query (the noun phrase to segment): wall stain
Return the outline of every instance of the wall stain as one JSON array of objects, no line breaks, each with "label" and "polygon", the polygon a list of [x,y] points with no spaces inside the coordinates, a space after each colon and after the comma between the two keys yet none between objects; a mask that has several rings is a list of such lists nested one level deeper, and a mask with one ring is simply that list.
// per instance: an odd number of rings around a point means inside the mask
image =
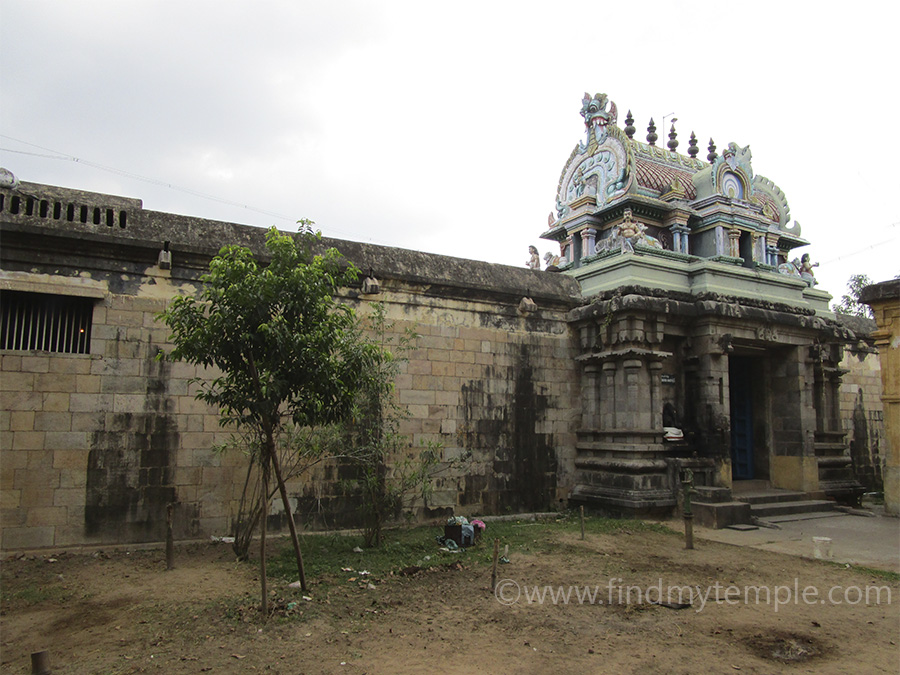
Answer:
[{"label": "wall stain", "polygon": [[877,427],[872,424],[870,435],[870,420],[865,407],[863,388],[859,387],[852,416],[852,437],[850,441],[850,453],[855,476],[869,491],[883,491],[883,479],[879,448],[879,436]]},{"label": "wall stain", "polygon": [[537,425],[544,420],[549,406],[548,395],[536,392],[529,345],[521,345],[515,365],[496,374],[488,368],[484,380],[471,380],[461,386],[463,427],[460,436],[464,448],[471,452],[476,462],[484,462],[490,467],[485,474],[470,473],[466,477],[460,500],[460,506],[482,503],[485,514],[547,510],[556,502],[557,476],[557,460],[551,434],[537,433]]},{"label": "wall stain", "polygon": [[[88,460],[84,526],[86,535],[110,541],[159,541],[165,538],[167,504],[177,501],[174,472],[176,456],[181,437],[167,392],[171,365],[150,357],[146,360],[147,380],[143,412],[107,413],[100,429],[92,433]],[[176,515],[176,536],[189,536],[199,531],[197,508],[180,505]],[[150,344],[148,351],[153,355],[156,350]]]}]

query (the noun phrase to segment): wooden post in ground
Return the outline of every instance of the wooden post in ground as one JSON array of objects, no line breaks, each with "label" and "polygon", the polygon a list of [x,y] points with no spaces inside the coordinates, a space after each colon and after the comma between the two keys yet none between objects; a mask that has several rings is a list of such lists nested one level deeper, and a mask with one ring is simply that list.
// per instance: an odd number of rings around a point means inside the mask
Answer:
[{"label": "wooden post in ground", "polygon": [[493,593],[496,589],[497,576],[497,572],[499,553],[499,539],[495,538],[494,542],[493,553],[493,559],[491,579],[491,589]]},{"label": "wooden post in ground", "polygon": [[32,675],[50,675],[51,672],[49,662],[49,651],[40,651],[31,654],[32,670]]},{"label": "wooden post in ground", "polygon": [[166,569],[171,571],[174,567],[174,539],[173,535],[174,503],[169,503],[167,506],[166,519],[166,545],[165,549],[166,553]]},{"label": "wooden post in ground", "polygon": [[696,493],[693,484],[693,472],[690,468],[684,470],[684,474],[682,478],[682,483],[684,498],[684,511],[683,515],[685,530],[685,548],[691,551],[694,547],[692,522],[693,518],[691,507],[691,496]]},{"label": "wooden post in ground", "polygon": [[581,540],[585,540],[585,534],[584,511],[584,507],[583,504],[580,508],[580,514],[581,536]]}]

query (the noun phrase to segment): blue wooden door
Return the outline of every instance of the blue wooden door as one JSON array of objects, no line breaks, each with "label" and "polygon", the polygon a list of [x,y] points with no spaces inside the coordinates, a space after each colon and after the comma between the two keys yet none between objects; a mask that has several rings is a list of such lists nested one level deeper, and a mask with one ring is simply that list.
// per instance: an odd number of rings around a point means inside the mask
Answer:
[{"label": "blue wooden door", "polygon": [[748,358],[730,357],[729,372],[731,429],[732,478],[736,480],[748,480],[754,478],[753,446],[753,424],[751,362]]}]

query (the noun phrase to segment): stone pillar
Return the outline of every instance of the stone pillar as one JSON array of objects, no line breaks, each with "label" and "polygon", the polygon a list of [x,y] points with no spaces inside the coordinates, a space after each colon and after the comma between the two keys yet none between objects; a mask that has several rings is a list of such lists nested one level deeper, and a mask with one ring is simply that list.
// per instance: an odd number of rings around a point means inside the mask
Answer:
[{"label": "stone pillar", "polygon": [[891,515],[900,515],[900,280],[895,279],[865,287],[859,299],[872,307],[878,329],[873,333],[880,363],[882,383],[882,396],[887,446],[884,450],[885,464],[883,478],[884,482],[885,512]]},{"label": "stone pillar", "polygon": [[584,375],[582,391],[583,404],[582,409],[583,418],[582,423],[582,427],[586,429],[595,429],[600,425],[601,413],[600,409],[601,401],[599,395],[599,383],[598,383],[600,368],[599,364],[594,362],[590,362],[585,364],[583,371]]},{"label": "stone pillar", "polygon": [[676,224],[670,228],[673,234],[673,247],[676,252],[687,254],[690,254],[689,245],[689,236],[690,228],[683,224]]},{"label": "stone pillar", "polygon": [[754,262],[758,261],[765,262],[765,240],[757,234],[752,234],[751,237],[752,246],[751,248]]},{"label": "stone pillar", "polygon": [[582,245],[582,258],[589,256],[594,254],[596,230],[592,228],[587,228],[581,231]]},{"label": "stone pillar", "polygon": [[723,486],[730,486],[730,433],[727,390],[728,360],[710,339],[698,340],[694,348],[699,357],[697,363],[697,400],[695,407],[700,449],[704,456],[720,459],[727,462],[728,470],[727,480],[723,481]]},{"label": "stone pillar", "polygon": [[777,233],[770,232],[765,235],[766,260],[766,264],[776,267],[778,266],[778,251],[777,244],[779,236]]},{"label": "stone pillar", "polygon": [[567,235],[566,244],[566,258],[567,262],[574,264],[575,260],[574,243],[574,235]]},{"label": "stone pillar", "polygon": [[815,493],[819,491],[819,481],[818,464],[815,451],[816,413],[814,402],[815,370],[807,347],[795,347],[772,358],[772,404],[773,454],[770,469],[772,487]]},{"label": "stone pillar", "polygon": [[633,358],[622,361],[625,390],[625,396],[620,398],[617,410],[617,428],[644,429],[649,429],[649,419],[645,421],[645,417],[649,418],[649,412],[643,414],[647,406],[642,400],[643,394],[647,391],[646,387],[642,387],[642,369],[644,365],[640,359]]},{"label": "stone pillar", "polygon": [[600,397],[600,424],[602,428],[609,429],[616,428],[616,384],[617,364],[614,360],[606,361],[602,364],[602,375],[603,391]]},{"label": "stone pillar", "polygon": [[727,236],[724,227],[718,225],[715,230],[716,255],[724,256],[728,254]]},{"label": "stone pillar", "polygon": [[662,365],[661,361],[651,361],[648,366],[650,381],[650,392],[651,396],[650,409],[650,418],[648,421],[648,428],[653,429],[659,429],[663,428],[662,411],[661,375]]},{"label": "stone pillar", "polygon": [[734,258],[740,257],[740,230],[733,228],[728,231],[728,251],[727,255]]}]

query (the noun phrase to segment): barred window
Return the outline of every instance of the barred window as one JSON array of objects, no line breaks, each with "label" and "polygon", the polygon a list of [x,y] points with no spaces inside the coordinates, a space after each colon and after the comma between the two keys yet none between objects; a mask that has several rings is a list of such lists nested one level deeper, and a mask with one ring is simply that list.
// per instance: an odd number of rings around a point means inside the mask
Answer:
[{"label": "barred window", "polygon": [[5,290],[0,293],[0,350],[39,350],[52,352],[85,354],[90,352],[91,327],[94,301],[90,298]]}]

